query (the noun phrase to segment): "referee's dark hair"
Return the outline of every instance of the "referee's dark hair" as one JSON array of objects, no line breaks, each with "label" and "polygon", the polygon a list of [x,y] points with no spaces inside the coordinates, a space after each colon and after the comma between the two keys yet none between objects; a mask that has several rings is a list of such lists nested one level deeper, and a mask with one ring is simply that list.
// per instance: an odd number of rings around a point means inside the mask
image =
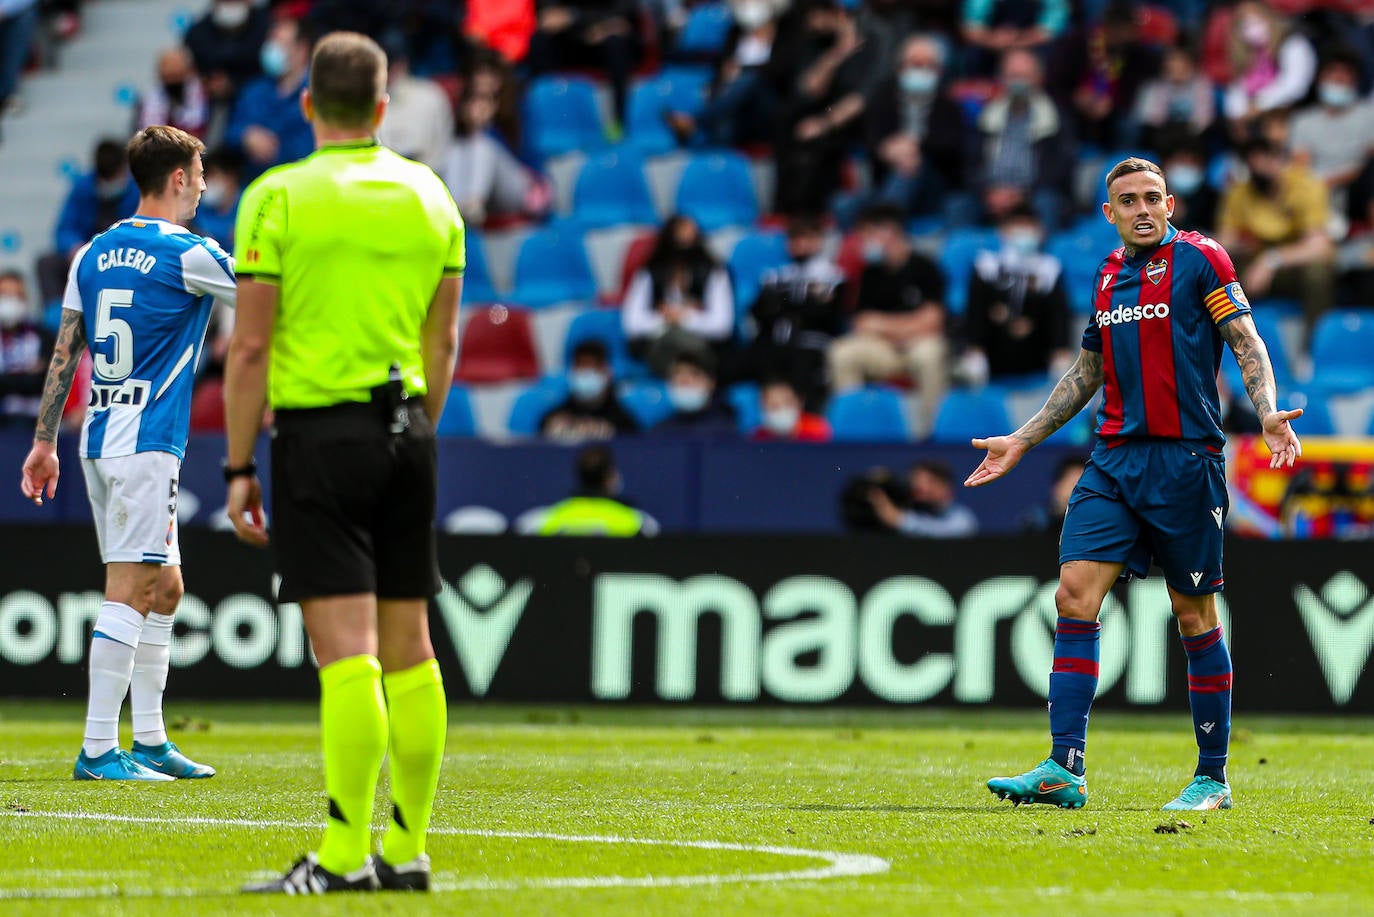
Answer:
[{"label": "referee's dark hair", "polygon": [[611,483],[616,471],[614,460],[611,451],[603,445],[594,445],[585,448],[578,453],[576,461],[576,470],[579,486],[584,493],[593,494],[604,494],[609,492]]},{"label": "referee's dark hair", "polygon": [[379,45],[369,37],[355,32],[333,32],[323,37],[315,47],[311,59],[309,78],[310,97],[316,114],[324,123],[341,128],[363,128],[369,125],[377,105],[385,93],[388,69],[386,56]]},{"label": "referee's dark hair", "polygon": [[178,169],[190,171],[194,158],[204,152],[205,146],[199,139],[180,129],[165,125],[152,125],[138,132],[127,145],[127,155],[130,173],[140,192],[146,196],[158,195],[163,192],[171,175]]}]

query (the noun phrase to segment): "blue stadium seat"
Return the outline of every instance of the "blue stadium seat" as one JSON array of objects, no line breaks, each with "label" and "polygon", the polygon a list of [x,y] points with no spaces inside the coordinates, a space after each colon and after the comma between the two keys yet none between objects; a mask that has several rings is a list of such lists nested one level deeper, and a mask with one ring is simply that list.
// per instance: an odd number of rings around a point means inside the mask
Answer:
[{"label": "blue stadium seat", "polygon": [[1333,436],[1336,432],[1333,418],[1326,402],[1326,393],[1317,389],[1311,389],[1304,391],[1295,390],[1279,395],[1278,407],[1285,410],[1302,408],[1305,414],[1293,423],[1299,437],[1312,436]]},{"label": "blue stadium seat", "polygon": [[616,377],[624,376],[624,367],[630,362],[620,311],[612,309],[594,309],[577,314],[571,321],[565,338],[563,358],[565,368],[571,368],[572,354],[577,345],[585,340],[600,340],[606,347]]},{"label": "blue stadium seat", "polygon": [[666,72],[641,82],[632,88],[627,101],[625,143],[643,155],[648,156],[670,152],[678,147],[678,141],[664,119],[666,113],[676,111],[694,115],[700,111],[704,102],[706,82],[698,79],[693,71],[685,70]]},{"label": "blue stadium seat", "polygon": [[1314,386],[1337,393],[1347,393],[1374,386],[1374,309],[1338,309],[1322,315],[1318,321],[1313,333],[1311,353],[1314,372],[1312,381]]},{"label": "blue stadium seat", "polygon": [[597,293],[596,281],[580,235],[565,227],[538,230],[524,240],[516,256],[514,272],[514,287],[509,298],[533,309],[545,308],[559,303],[595,301]]},{"label": "blue stadium seat", "polygon": [[737,242],[728,259],[728,267],[733,280],[737,314],[742,316],[748,313],[759,293],[762,274],[769,269],[781,266],[789,262],[785,234],[777,232],[760,232],[747,234]]},{"label": "blue stadium seat", "polygon": [[900,394],[891,389],[878,387],[867,387],[837,394],[832,397],[826,412],[836,441],[849,442],[904,442],[910,437]]},{"label": "blue stadium seat", "polygon": [[537,436],[542,418],[551,410],[567,398],[567,384],[561,377],[547,377],[535,383],[521,393],[513,402],[508,422],[510,434],[518,436]]},{"label": "blue stadium seat", "polygon": [[665,384],[655,381],[639,381],[627,383],[621,387],[618,393],[622,405],[639,423],[642,429],[649,429],[664,420],[673,413],[673,409],[667,397]]},{"label": "blue stadium seat", "polygon": [[593,82],[586,79],[555,76],[539,78],[531,82],[524,99],[522,124],[525,135],[525,149],[528,156],[538,163],[551,156],[574,151],[594,149],[604,145],[605,138]]},{"label": "blue stadium seat", "polygon": [[1012,428],[1001,392],[995,389],[955,389],[948,393],[937,412],[931,434],[932,441],[940,443],[967,443],[971,438],[1002,435]]},{"label": "blue stadium seat", "polygon": [[729,31],[734,21],[729,5],[725,3],[709,3],[693,7],[677,39],[675,50],[678,55],[702,57],[716,55],[723,51]]},{"label": "blue stadium seat", "polygon": [[585,230],[632,224],[656,224],[658,220],[644,173],[644,164],[639,155],[622,148],[594,155],[582,166],[573,189],[572,204],[572,218]]},{"label": "blue stadium seat", "polygon": [[743,155],[732,151],[722,151],[694,156],[684,169],[676,196],[676,211],[692,216],[707,234],[728,226],[750,226],[757,220],[758,205],[749,162]]},{"label": "blue stadium seat", "polygon": [[436,434],[441,436],[464,437],[472,437],[476,435],[476,424],[468,390],[464,386],[456,384],[451,387],[444,411],[436,428]]},{"label": "blue stadium seat", "polygon": [[491,279],[485,253],[485,247],[481,236],[469,230],[466,236],[466,266],[463,278],[463,302],[493,302],[501,299]]},{"label": "blue stadium seat", "polygon": [[728,403],[732,406],[736,413],[739,432],[744,435],[752,434],[761,424],[762,410],[759,385],[751,382],[741,382],[729,386],[726,393]]},{"label": "blue stadium seat", "polygon": [[997,249],[1000,244],[997,234],[993,230],[975,229],[956,229],[950,231],[941,247],[939,261],[946,278],[946,305],[952,314],[960,315],[966,310],[971,273],[978,251],[985,249]]}]

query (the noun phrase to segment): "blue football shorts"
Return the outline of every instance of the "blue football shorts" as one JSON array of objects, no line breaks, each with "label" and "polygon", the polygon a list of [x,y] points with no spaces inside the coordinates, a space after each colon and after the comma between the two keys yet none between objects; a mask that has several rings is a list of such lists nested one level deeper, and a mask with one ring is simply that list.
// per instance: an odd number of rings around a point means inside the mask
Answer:
[{"label": "blue football shorts", "polygon": [[1167,584],[1178,592],[1195,596],[1219,592],[1225,587],[1222,566],[1224,523],[1229,507],[1223,456],[1201,442],[1159,439],[1127,439],[1110,448],[1099,440],[1071,497],[1060,540],[1060,563],[1077,560],[1124,563],[1123,577],[1145,577],[1153,563],[1163,569]]}]

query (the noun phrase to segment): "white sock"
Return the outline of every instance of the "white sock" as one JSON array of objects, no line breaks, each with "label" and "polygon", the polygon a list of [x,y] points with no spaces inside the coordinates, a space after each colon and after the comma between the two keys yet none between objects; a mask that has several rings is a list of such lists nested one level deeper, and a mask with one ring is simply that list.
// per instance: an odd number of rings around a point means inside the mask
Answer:
[{"label": "white sock", "polygon": [[98,615],[92,640],[89,664],[89,696],[83,748],[88,757],[96,757],[118,747],[119,717],[124,698],[128,693],[136,651],[144,621],[144,616],[125,604],[107,601],[102,606]]},{"label": "white sock", "polygon": [[154,746],[167,742],[163,713],[163,697],[168,676],[173,616],[150,612],[146,617],[134,658],[131,683],[131,699],[134,739],[140,744]]}]

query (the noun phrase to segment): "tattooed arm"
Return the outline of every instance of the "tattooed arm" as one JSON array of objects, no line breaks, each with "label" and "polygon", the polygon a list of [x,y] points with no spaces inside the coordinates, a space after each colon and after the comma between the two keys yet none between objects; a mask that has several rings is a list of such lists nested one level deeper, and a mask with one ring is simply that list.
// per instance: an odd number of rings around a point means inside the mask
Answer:
[{"label": "tattooed arm", "polygon": [[971,444],[989,453],[965,482],[965,486],[979,486],[990,482],[1010,471],[1028,450],[1042,441],[1077,415],[1089,402],[1103,383],[1103,362],[1101,353],[1083,349],[1075,362],[1056,385],[1043,407],[1018,430],[1008,435],[973,440]]},{"label": "tattooed arm", "polygon": [[45,490],[49,498],[54,497],[59,475],[56,442],[62,415],[86,341],[82,313],[71,309],[64,309],[57,339],[43,388],[33,447],[23,466],[21,489],[27,498],[41,506]]},{"label": "tattooed arm", "polygon": [[1266,346],[1260,336],[1250,315],[1242,314],[1219,328],[1220,334],[1230,347],[1237,361],[1245,388],[1262,423],[1264,439],[1271,451],[1271,467],[1292,466],[1301,454],[1301,444],[1288,421],[1301,417],[1303,410],[1276,410],[1276,386],[1272,367]]}]

